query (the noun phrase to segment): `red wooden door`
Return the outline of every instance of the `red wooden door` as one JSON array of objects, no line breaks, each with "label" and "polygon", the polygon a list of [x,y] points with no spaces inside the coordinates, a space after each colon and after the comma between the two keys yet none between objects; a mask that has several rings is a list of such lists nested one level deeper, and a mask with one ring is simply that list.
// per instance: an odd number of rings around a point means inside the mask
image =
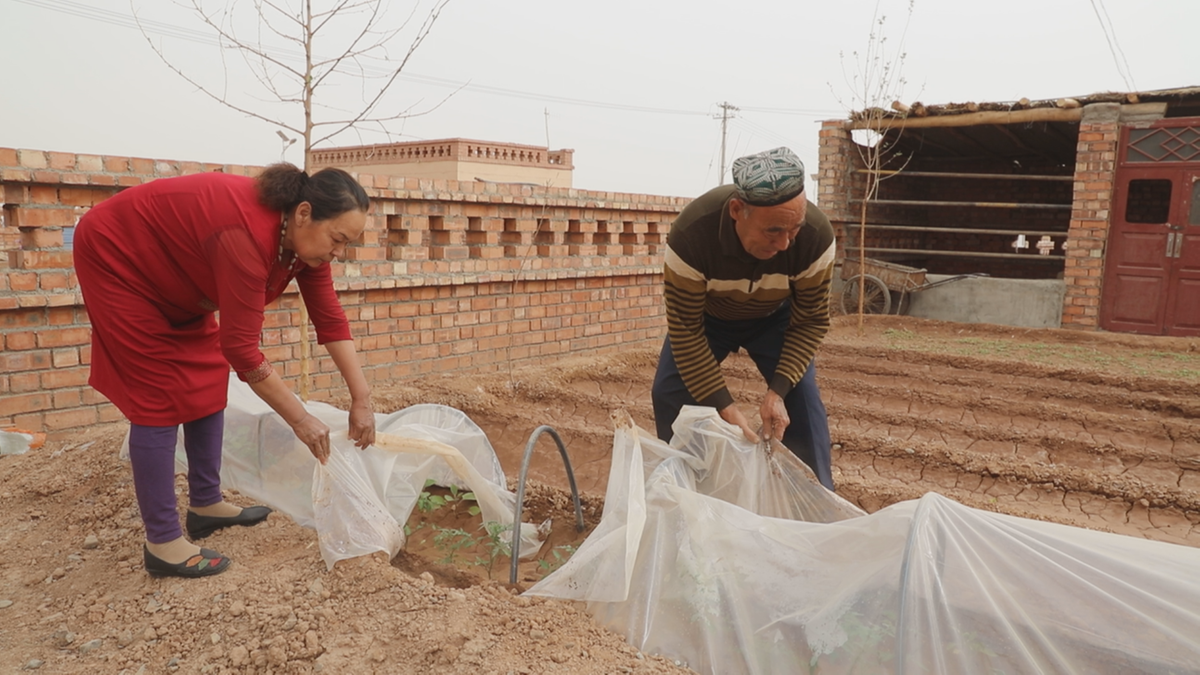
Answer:
[{"label": "red wooden door", "polygon": [[1178,184],[1182,192],[1178,220],[1173,222],[1174,239],[1172,243],[1170,290],[1164,327],[1166,334],[1178,336],[1200,336],[1200,170],[1183,172]]},{"label": "red wooden door", "polygon": [[1181,173],[1178,169],[1140,167],[1119,172],[1114,193],[1114,210],[1107,242],[1103,294],[1101,305],[1101,327],[1106,330],[1159,335],[1163,335],[1169,295],[1175,227],[1178,220],[1177,183]]},{"label": "red wooden door", "polygon": [[1108,330],[1159,335],[1200,336],[1200,117],[1164,119],[1149,125],[1127,127],[1122,132],[1121,155],[1116,177],[1106,250],[1100,314],[1100,327]]}]

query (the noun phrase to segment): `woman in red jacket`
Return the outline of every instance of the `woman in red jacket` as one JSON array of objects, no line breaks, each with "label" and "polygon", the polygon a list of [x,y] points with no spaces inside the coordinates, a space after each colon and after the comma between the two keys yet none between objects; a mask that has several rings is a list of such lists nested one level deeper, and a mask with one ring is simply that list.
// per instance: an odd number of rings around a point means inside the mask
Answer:
[{"label": "woman in red jacket", "polygon": [[330,265],[364,230],[370,201],[362,187],[346,172],[330,168],[310,176],[289,163],[269,167],[256,179],[214,172],[157,180],[125,190],[91,209],[75,227],[74,262],[92,328],[92,359],[89,383],[118,407],[131,422],[130,457],[138,503],[146,530],[145,567],[152,576],[198,577],[216,574],[228,567],[229,559],[182,536],[174,487],[174,453],[179,424],[183,425],[188,466],[189,506],[185,522],[190,539],[200,539],[223,527],[260,523],[271,511],[266,506],[238,507],[223,501],[219,480],[223,424],[230,368],[285,420],[322,464],[329,456],[329,427],[310,415],[258,348],[266,305],[278,298],[294,277],[318,335],[346,382],[352,398],[348,433],[360,448],[373,443],[375,434],[369,387],[359,364],[347,320],[333,288]]}]

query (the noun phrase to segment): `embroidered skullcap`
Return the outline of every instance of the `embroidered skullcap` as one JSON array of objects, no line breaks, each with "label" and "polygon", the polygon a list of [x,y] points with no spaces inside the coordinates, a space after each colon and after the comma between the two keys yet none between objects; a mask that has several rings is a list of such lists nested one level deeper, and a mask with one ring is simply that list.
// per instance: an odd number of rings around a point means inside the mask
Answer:
[{"label": "embroidered skullcap", "polygon": [[732,165],[732,175],[739,197],[748,204],[759,206],[774,206],[789,201],[804,191],[804,164],[792,151],[785,147],[779,147],[774,149],[735,159]]}]

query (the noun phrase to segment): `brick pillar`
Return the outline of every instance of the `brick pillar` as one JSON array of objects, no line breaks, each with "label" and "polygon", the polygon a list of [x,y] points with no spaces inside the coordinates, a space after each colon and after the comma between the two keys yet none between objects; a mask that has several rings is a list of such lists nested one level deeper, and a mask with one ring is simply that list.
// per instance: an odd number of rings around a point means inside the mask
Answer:
[{"label": "brick pillar", "polygon": [[845,128],[845,120],[827,120],[822,122],[819,138],[818,194],[815,201],[833,224],[838,244],[838,258],[843,257],[846,222],[857,222],[857,217],[852,213],[850,201],[854,184],[853,172],[857,153],[849,130]]},{"label": "brick pillar", "polygon": [[1098,103],[1084,107],[1079,131],[1072,212],[1066,245],[1064,278],[1066,285],[1061,327],[1088,330],[1098,330],[1101,289],[1105,261],[1104,254],[1109,230],[1117,161],[1117,147],[1120,131],[1120,103]]}]

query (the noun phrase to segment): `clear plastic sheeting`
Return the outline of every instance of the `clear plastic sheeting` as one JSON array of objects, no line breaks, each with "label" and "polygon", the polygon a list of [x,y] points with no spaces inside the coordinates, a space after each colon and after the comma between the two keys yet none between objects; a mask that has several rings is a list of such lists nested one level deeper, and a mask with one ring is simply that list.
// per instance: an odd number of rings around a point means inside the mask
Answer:
[{"label": "clear plastic sheeting", "polygon": [[674,426],[675,437],[669,446],[634,426],[626,415],[617,420],[611,470],[603,520],[567,563],[526,593],[584,602],[593,616],[643,650],[677,659],[701,673],[865,673],[1130,673],[1181,674],[1200,671],[1200,550],[971,509],[934,493],[866,515],[820,486],[789,452],[763,453],[707,408],[685,408]]},{"label": "clear plastic sheeting", "polygon": [[[232,489],[284,513],[303,526],[316,529],[322,557],[330,568],[339,560],[383,550],[393,557],[404,544],[403,528],[429,479],[436,485],[457,487],[475,492],[484,522],[496,522],[512,527],[516,495],[507,490],[507,482],[495,452],[483,431],[461,411],[441,405],[416,405],[388,415],[376,415],[376,430],[398,438],[425,440],[436,452],[405,452],[374,446],[359,450],[347,436],[347,412],[319,402],[304,403],[307,410],[331,428],[331,454],[327,465],[320,465],[287,424],[246,385],[231,376],[226,410],[221,478],[223,488]],[[521,524],[521,557],[535,557],[543,543],[534,524]],[[177,471],[186,472],[186,459],[181,436],[176,455]]]}]

